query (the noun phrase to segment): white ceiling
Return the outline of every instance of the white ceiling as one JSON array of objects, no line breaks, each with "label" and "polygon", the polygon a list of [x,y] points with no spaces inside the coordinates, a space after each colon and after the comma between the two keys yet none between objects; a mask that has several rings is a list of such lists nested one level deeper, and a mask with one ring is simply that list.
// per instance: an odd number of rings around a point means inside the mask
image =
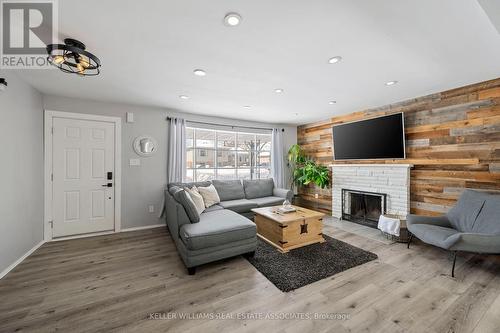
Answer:
[{"label": "white ceiling", "polygon": [[[341,1],[323,0],[185,0],[169,1],[95,0],[77,1],[59,0],[60,38],[72,37],[82,41],[103,61],[102,74],[97,77],[80,77],[55,70],[21,70],[20,75],[43,93],[65,96],[170,108],[193,113],[275,123],[301,124],[355,111],[387,104],[493,78],[500,77],[500,35],[476,0],[376,0]],[[235,11],[241,14],[244,20],[238,27],[226,27],[223,23],[224,14]],[[329,57],[341,55],[344,60],[334,65],[327,64]],[[205,78],[192,75],[196,67],[207,71]],[[383,83],[398,79],[398,84],[388,87]],[[274,88],[283,88],[285,93],[275,94]],[[180,100],[180,94],[191,96],[189,100]],[[336,100],[338,104],[328,105],[329,100]],[[243,105],[251,105],[252,109],[244,109]]]}]

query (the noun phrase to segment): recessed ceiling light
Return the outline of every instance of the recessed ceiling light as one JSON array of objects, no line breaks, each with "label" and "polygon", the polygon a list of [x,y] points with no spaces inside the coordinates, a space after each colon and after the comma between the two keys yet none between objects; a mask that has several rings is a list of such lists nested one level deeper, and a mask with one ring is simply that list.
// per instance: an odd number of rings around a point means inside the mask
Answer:
[{"label": "recessed ceiling light", "polygon": [[337,63],[342,60],[342,57],[340,56],[337,56],[330,58],[328,61],[329,64],[333,64]]},{"label": "recessed ceiling light", "polygon": [[224,23],[228,26],[236,26],[240,24],[242,19],[242,17],[237,13],[228,13],[224,18]]},{"label": "recessed ceiling light", "polygon": [[244,105],[243,108],[244,108],[248,109],[252,107],[248,105]]},{"label": "recessed ceiling light", "polygon": [[298,116],[298,113],[294,113],[295,116]]},{"label": "recessed ceiling light", "polygon": [[336,104],[336,101],[329,101],[330,102],[328,104],[332,105]]},{"label": "recessed ceiling light", "polygon": [[192,72],[197,76],[205,76],[206,74],[206,72],[204,70],[200,69],[196,69]]},{"label": "recessed ceiling light", "polygon": [[282,93],[285,91],[283,89],[279,88],[278,88],[273,91],[276,93]]},{"label": "recessed ceiling light", "polygon": [[394,85],[398,83],[398,81],[389,81],[384,84],[387,86],[389,86]]},{"label": "recessed ceiling light", "polygon": [[189,99],[189,96],[185,95],[180,95],[179,98],[185,100]]}]

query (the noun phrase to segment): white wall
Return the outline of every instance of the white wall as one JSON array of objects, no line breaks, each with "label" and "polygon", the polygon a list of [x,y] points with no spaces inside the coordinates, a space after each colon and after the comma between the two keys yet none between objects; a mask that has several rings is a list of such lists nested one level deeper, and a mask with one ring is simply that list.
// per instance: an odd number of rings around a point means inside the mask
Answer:
[{"label": "white wall", "polygon": [[[236,126],[279,127],[283,126],[227,119],[194,115],[166,109],[146,107],[122,104],[101,102],[47,95],[43,97],[44,108],[50,110],[122,117],[122,228],[144,226],[162,223],[157,217],[166,181],[166,133],[167,125],[166,116],[178,116],[193,121],[199,121]],[[132,147],[132,143],[135,137],[144,134],[150,135],[156,138],[160,145],[158,153],[151,157],[141,158],[135,154]],[[296,142],[296,126],[285,127],[285,146],[288,147]],[[140,158],[141,162],[141,167],[129,167],[130,158]],[[126,112],[134,112],[134,123],[125,123]],[[155,213],[148,213],[148,205],[155,205]]]},{"label": "white wall", "polygon": [[6,78],[9,87],[0,96],[0,141],[2,145],[2,159],[0,165],[0,272],[2,272],[36,245],[43,240],[43,117],[42,95],[36,90],[22,81],[12,72],[1,72],[0,77]]}]

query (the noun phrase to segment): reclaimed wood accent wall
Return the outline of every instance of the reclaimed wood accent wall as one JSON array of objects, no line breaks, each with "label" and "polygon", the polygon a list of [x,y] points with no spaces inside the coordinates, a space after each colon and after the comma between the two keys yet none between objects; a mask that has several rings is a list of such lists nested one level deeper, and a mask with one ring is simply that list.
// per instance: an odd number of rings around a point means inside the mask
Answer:
[{"label": "reclaimed wood accent wall", "polygon": [[[320,122],[299,126],[297,136],[298,142],[310,157],[325,165],[336,163],[407,163],[415,165],[411,172],[411,212],[424,215],[439,215],[448,211],[465,188],[488,190],[500,190],[500,78],[493,80],[381,107],[339,116]],[[403,160],[352,161],[344,162],[333,161],[332,140],[332,125],[389,114],[403,112],[405,116],[406,150],[407,159]],[[322,190],[312,186],[299,189],[298,204],[331,214],[331,189]]]}]

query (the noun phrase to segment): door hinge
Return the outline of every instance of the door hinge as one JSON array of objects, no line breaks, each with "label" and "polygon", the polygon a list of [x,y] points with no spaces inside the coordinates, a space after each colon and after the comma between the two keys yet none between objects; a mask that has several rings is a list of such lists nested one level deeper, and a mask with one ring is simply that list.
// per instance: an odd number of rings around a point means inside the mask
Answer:
[{"label": "door hinge", "polygon": [[51,175],[51,180],[53,183],[54,177],[53,172]]},{"label": "door hinge", "polygon": [[53,220],[47,222],[49,223],[51,228],[53,229]]},{"label": "door hinge", "polygon": [[51,128],[51,133],[54,134],[54,127]]}]

